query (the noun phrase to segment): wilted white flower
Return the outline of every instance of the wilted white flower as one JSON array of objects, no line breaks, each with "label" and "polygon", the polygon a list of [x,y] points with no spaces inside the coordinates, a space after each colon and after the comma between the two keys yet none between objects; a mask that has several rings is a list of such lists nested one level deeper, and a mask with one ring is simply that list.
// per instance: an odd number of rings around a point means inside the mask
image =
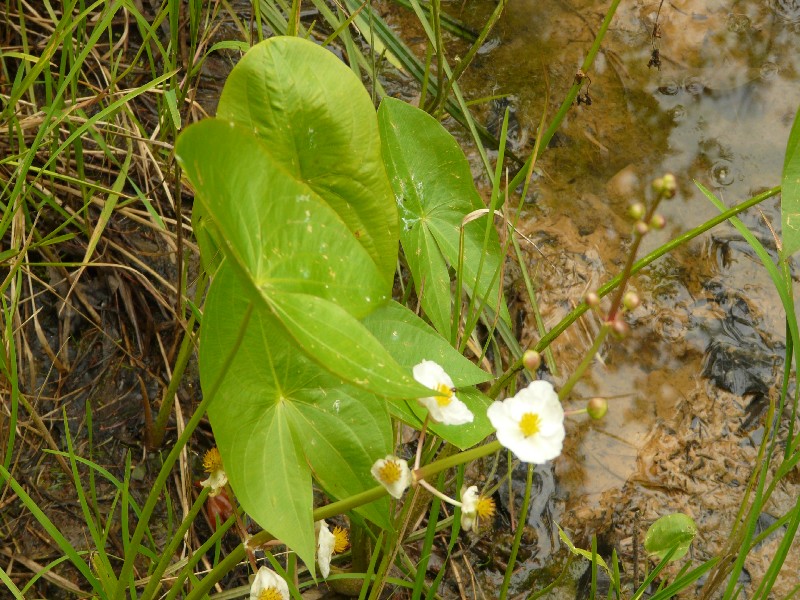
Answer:
[{"label": "wilted white flower", "polygon": [[329,528],[324,520],[320,520],[315,523],[315,527],[317,540],[317,561],[323,578],[327,578],[330,572],[330,564],[336,541],[334,534],[330,532]]},{"label": "wilted white flower", "polygon": [[406,461],[395,456],[391,455],[387,455],[385,459],[380,459],[376,461],[371,469],[371,473],[376,480],[387,489],[390,495],[397,499],[401,498],[406,489],[411,485],[411,473]]},{"label": "wilted white flower", "polygon": [[463,529],[469,531],[473,528],[477,515],[477,508],[479,496],[477,486],[471,486],[462,491],[461,500],[461,515],[460,524]]},{"label": "wilted white flower", "polygon": [[327,578],[330,572],[330,564],[333,555],[343,552],[347,549],[349,543],[347,530],[337,525],[331,533],[327,523],[323,520],[315,522],[315,527],[317,539],[317,560],[323,578]]},{"label": "wilted white flower", "polygon": [[204,471],[209,474],[208,478],[200,483],[202,486],[211,488],[209,495],[214,496],[218,495],[228,482],[227,476],[223,468],[221,456],[217,448],[215,447],[206,452],[203,459]]},{"label": "wilted white flower", "polygon": [[556,457],[561,453],[565,432],[563,421],[564,413],[560,400],[550,383],[540,380],[533,382],[514,396],[503,401],[496,401],[487,410],[488,418],[497,431],[497,437],[501,444],[512,451],[522,462],[542,464]]},{"label": "wilted white flower", "polygon": [[453,381],[440,365],[432,361],[424,360],[413,368],[413,377],[422,385],[436,391],[437,395],[418,399],[418,402],[427,408],[433,421],[449,425],[459,425],[472,422],[474,417],[472,413],[466,405],[455,396],[455,389]]},{"label": "wilted white flower", "polygon": [[492,517],[495,512],[495,503],[491,498],[479,496],[477,485],[462,489],[461,500],[461,516],[460,523],[462,528],[467,531],[473,530],[478,524],[481,519]]},{"label": "wilted white flower", "polygon": [[276,573],[266,567],[262,567],[258,571],[251,587],[250,596],[250,600],[290,600],[290,595],[287,583]]}]

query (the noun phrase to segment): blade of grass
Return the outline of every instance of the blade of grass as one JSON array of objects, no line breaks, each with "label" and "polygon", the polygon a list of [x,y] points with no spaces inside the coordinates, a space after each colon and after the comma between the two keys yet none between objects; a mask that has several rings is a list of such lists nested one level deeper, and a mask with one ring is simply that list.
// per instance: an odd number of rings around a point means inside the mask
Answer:
[{"label": "blade of grass", "polygon": [[113,590],[117,583],[108,556],[105,550],[105,544],[89,505],[81,481],[81,476],[78,470],[71,434],[69,430],[69,423],[65,407],[63,407],[64,434],[67,444],[68,456],[73,476],[73,482],[86,526],[94,543],[95,548],[90,556],[92,564],[100,579],[103,589],[107,591]]},{"label": "blade of grass", "polygon": [[513,573],[520,544],[527,520],[528,511],[531,495],[533,479],[533,474],[535,465],[528,463],[525,492],[521,508],[517,518],[517,525],[509,557],[499,595],[500,600],[504,600],[507,598],[511,577]]},{"label": "blade of grass", "polygon": [[56,544],[83,576],[98,596],[103,599],[107,599],[108,597],[99,580],[95,577],[87,563],[81,558],[79,553],[69,542],[36,503],[10,473],[4,467],[0,467],[0,475],[3,481],[7,483],[38,522],[53,539]]}]

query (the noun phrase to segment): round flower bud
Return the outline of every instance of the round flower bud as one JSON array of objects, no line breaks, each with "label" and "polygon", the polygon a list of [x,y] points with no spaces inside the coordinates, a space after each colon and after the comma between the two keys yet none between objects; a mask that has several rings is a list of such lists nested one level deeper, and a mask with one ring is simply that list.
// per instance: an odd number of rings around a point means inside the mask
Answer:
[{"label": "round flower bud", "polygon": [[652,185],[653,191],[659,194],[663,194],[664,185],[664,181],[663,177],[659,177],[652,181]]},{"label": "round flower bud", "polygon": [[611,332],[617,339],[621,339],[627,336],[630,330],[630,328],[626,322],[620,318],[616,318],[611,324]]},{"label": "round flower bud", "polygon": [[608,403],[604,398],[594,397],[587,404],[587,414],[593,419],[598,420],[604,417],[608,410]]},{"label": "round flower bud", "polygon": [[665,198],[671,198],[675,196],[677,189],[677,183],[675,178],[673,174],[667,173],[662,177],[663,185],[663,194]]},{"label": "round flower bud", "polygon": [[595,308],[599,306],[600,302],[600,297],[594,292],[589,292],[585,297],[584,302],[591,308]]},{"label": "round flower bud", "polygon": [[629,206],[628,212],[631,217],[637,220],[639,220],[643,218],[645,214],[645,208],[644,203],[638,202]]},{"label": "round flower bud", "polygon": [[660,214],[655,214],[651,219],[649,224],[651,228],[658,230],[663,229],[666,223],[666,219]]},{"label": "round flower bud", "polygon": [[648,232],[649,228],[647,224],[642,221],[638,221],[635,225],[635,232],[642,236],[646,234]]},{"label": "round flower bud", "polygon": [[623,306],[628,310],[633,310],[640,305],[640,299],[638,295],[633,292],[627,292],[623,298]]},{"label": "round flower bud", "polygon": [[524,353],[522,358],[523,364],[528,371],[534,372],[538,369],[541,364],[541,354],[533,350],[529,350]]}]

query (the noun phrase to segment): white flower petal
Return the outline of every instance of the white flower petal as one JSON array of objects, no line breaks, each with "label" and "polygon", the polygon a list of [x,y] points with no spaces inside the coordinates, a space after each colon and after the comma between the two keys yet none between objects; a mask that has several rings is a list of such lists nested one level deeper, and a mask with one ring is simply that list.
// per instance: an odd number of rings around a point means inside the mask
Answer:
[{"label": "white flower petal", "polygon": [[435,390],[440,383],[444,384],[449,388],[455,387],[453,381],[440,365],[433,361],[424,360],[418,364],[412,370],[414,378],[422,385]]},{"label": "white flower petal", "polygon": [[224,470],[220,469],[212,472],[206,480],[201,481],[202,486],[211,488],[209,495],[214,496],[218,495],[228,482],[227,476]]},{"label": "white flower petal", "polygon": [[[450,425],[460,425],[474,421],[474,416],[468,407],[451,392],[449,392],[446,404],[441,403],[442,396],[432,396],[417,399],[419,403],[428,409],[430,417],[435,422]],[[454,390],[454,384],[452,380],[442,367],[433,361],[424,360],[413,368],[414,378],[421,384],[435,391],[443,389]]]},{"label": "white flower petal", "polygon": [[330,563],[334,550],[336,538],[330,530],[324,520],[319,520],[315,524],[317,539],[317,561],[323,578],[327,578],[330,572]]},{"label": "white flower petal", "polygon": [[[412,478],[410,470],[406,461],[395,456],[391,455],[387,455],[385,459],[380,459],[375,462],[371,469],[371,473],[376,480],[387,490],[390,495],[399,500],[405,491],[410,486]],[[397,479],[390,481],[386,480],[385,475],[387,472],[387,463],[394,463],[397,470]],[[389,471],[393,471],[390,465]]]},{"label": "white flower petal", "polygon": [[477,508],[479,495],[477,486],[471,486],[462,490],[461,499],[461,516],[460,523],[462,528],[467,531],[471,531],[474,527],[477,516]]},{"label": "white flower petal", "polygon": [[283,600],[290,600],[290,596],[288,586],[284,579],[271,570],[266,567],[261,567],[258,571],[251,587],[250,596],[250,600],[258,600],[261,592],[272,587],[279,592]]},{"label": "white flower petal", "polygon": [[[556,457],[561,453],[565,432],[563,423],[564,413],[557,394],[550,383],[540,380],[532,382],[528,387],[521,390],[513,397],[500,402],[494,402],[487,410],[487,416],[497,431],[497,437],[501,444],[510,450],[523,462],[542,464]],[[523,432],[521,422],[525,414],[534,414],[538,421],[538,430],[527,436]]]}]

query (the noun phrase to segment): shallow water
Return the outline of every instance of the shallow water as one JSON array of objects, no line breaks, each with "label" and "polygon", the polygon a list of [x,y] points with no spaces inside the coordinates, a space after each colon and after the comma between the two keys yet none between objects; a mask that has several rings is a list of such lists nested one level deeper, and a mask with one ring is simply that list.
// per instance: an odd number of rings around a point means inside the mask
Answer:
[{"label": "shallow water", "polygon": [[[650,181],[669,170],[678,178],[679,196],[660,207],[668,223],[665,230],[647,235],[642,253],[718,214],[693,183],[694,179],[712,190],[729,206],[780,183],[785,144],[800,98],[800,2],[757,3],[677,0],[663,3],[658,19],[661,38],[652,37],[659,2],[621,3],[590,76],[592,105],[573,106],[556,140],[540,160],[525,210],[523,231],[539,248],[527,248],[530,272],[538,278],[541,310],[548,327],[553,326],[589,291],[620,272],[632,223],[624,215],[627,204],[644,198]],[[633,331],[628,339],[606,345],[592,371],[575,390],[572,398],[609,397],[610,412],[602,423],[571,420],[564,455],[554,463],[557,485],[549,507],[529,517],[529,523],[548,523],[551,516],[583,543],[595,532],[606,545],[616,546],[624,561],[632,560],[632,535],[642,539],[647,526],[660,515],[683,509],[699,521],[698,557],[707,557],[724,541],[752,465],[768,398],[777,398],[784,353],[783,311],[764,268],[735,230],[726,223],[635,276],[632,285],[644,302],[629,318]],[[549,119],[566,92],[603,18],[595,2],[510,3],[500,24],[462,83],[470,98],[509,94],[519,153],[529,153],[544,104],[546,82],[550,85]],[[550,379],[560,384],[580,359],[598,328],[599,319],[589,314],[553,343],[560,374]],[[771,199],[741,218],[776,258],[774,233],[780,231],[779,202]],[[495,5],[468,3],[461,14],[468,22],[482,22]],[[522,299],[516,307],[524,312],[525,341],[537,340],[533,317]],[[547,564],[551,543],[540,544],[530,569]],[[768,514],[778,516],[794,502],[771,504]],[[764,567],[754,558],[747,574],[757,580]],[[648,67],[655,42],[661,62],[661,68]],[[526,297],[521,279],[512,284],[520,299]]]}]

